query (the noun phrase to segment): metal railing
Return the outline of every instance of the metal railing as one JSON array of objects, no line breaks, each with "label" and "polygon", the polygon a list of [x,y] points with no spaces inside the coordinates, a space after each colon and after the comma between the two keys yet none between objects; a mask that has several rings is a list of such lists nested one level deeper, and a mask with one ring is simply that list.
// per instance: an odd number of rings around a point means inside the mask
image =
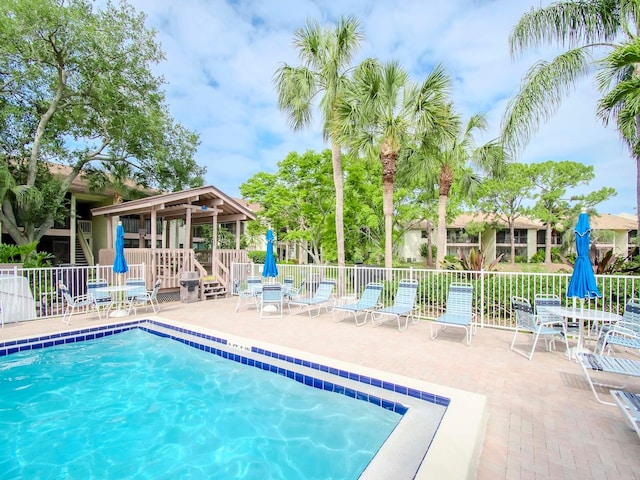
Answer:
[{"label": "metal railing", "polygon": [[3,309],[5,323],[49,317],[61,315],[66,307],[65,301],[59,291],[60,284],[64,284],[72,296],[83,295],[87,293],[87,281],[93,279],[104,279],[111,285],[121,284],[128,278],[145,278],[145,264],[130,264],[128,273],[121,275],[114,273],[111,265],[79,266],[62,266],[43,268],[25,268],[16,266],[6,269],[0,269],[0,303]]},{"label": "metal railing", "polygon": [[[357,266],[344,268],[345,285],[339,287],[336,297],[359,294],[368,282],[383,282],[385,286],[380,301],[386,305],[392,304],[399,279],[413,279],[419,282],[417,302],[417,316],[424,319],[434,319],[444,312],[449,284],[456,282],[471,283],[474,288],[474,308],[478,325],[490,327],[510,329],[514,327],[510,304],[511,297],[516,296],[529,298],[532,304],[536,294],[556,293],[569,305],[573,305],[573,299],[566,299],[566,293],[571,273],[524,273],[419,269],[415,268],[401,268],[387,269],[380,267]],[[589,301],[588,307],[609,312],[622,313],[628,300],[637,295],[640,288],[640,277],[599,275],[595,278],[603,297]],[[299,285],[304,279],[308,294],[312,294],[320,280],[324,277],[338,279],[339,267],[320,265],[298,265],[278,264],[278,281],[282,282],[285,277],[294,277],[294,287]],[[234,263],[232,267],[232,292],[236,294],[234,286],[243,284],[249,276],[260,276],[262,265],[247,263]]]},{"label": "metal railing", "polygon": [[[570,277],[569,273],[542,273],[480,272],[401,268],[387,269],[380,267],[358,266],[344,267],[342,273],[337,266],[321,265],[299,265],[279,264],[277,281],[283,282],[285,277],[293,277],[296,288],[304,279],[306,294],[312,294],[322,278],[344,279],[344,284],[338,286],[336,297],[358,296],[368,282],[383,282],[384,286],[381,302],[387,305],[392,304],[399,280],[412,279],[419,281],[417,301],[417,316],[424,319],[433,319],[444,312],[449,284],[456,282],[472,283],[474,289],[474,308],[478,325],[483,326],[508,329],[513,327],[510,303],[511,296],[528,297],[532,303],[535,294],[554,293],[565,299],[565,303],[572,304],[573,300],[565,297]],[[95,278],[105,278],[109,284],[115,284],[129,277],[145,278],[149,286],[151,272],[147,264],[131,262],[129,266],[129,272],[121,277],[114,273],[111,263],[93,266],[62,266],[46,268],[31,268],[13,267],[0,270],[0,301],[4,307],[5,313],[10,310],[6,306],[13,302],[21,302],[28,313],[18,320],[48,317],[61,314],[65,305],[58,291],[58,285],[64,282],[72,295],[85,294],[87,280]],[[603,297],[589,301],[589,307],[608,312],[623,313],[625,305],[631,298],[638,295],[640,288],[640,277],[629,276],[597,275],[596,281]],[[242,285],[249,276],[260,276],[262,265],[251,263],[231,263],[229,291],[236,293],[235,286]],[[5,316],[6,323],[16,320]],[[178,265],[184,259],[176,258]]]}]

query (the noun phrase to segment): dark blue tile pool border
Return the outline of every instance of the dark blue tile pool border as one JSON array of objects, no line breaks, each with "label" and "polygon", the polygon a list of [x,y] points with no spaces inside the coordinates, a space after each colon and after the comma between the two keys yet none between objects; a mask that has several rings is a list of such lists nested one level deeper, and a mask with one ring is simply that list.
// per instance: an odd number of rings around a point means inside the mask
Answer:
[{"label": "dark blue tile pool border", "polygon": [[[240,363],[284,376],[309,386],[363,400],[403,415],[407,410],[406,406],[383,398],[291,370],[273,365],[267,362],[257,360],[182,337],[178,334],[187,335],[223,345],[227,345],[228,340],[203,333],[153,320],[139,320],[51,334],[32,338],[0,342],[0,357],[23,351],[34,350],[62,344],[71,343],[100,338],[139,328],[150,333],[175,340],[197,349]],[[397,384],[312,362],[260,348],[251,347],[252,353],[323,372],[399,394],[446,407],[451,403],[449,398]],[[173,335],[147,326],[155,325],[178,333]]]}]

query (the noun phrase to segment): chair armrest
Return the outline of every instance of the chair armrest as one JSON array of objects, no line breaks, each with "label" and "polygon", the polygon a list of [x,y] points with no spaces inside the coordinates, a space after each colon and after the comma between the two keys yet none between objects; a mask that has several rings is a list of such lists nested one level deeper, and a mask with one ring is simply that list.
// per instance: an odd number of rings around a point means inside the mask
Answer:
[{"label": "chair armrest", "polygon": [[622,326],[618,323],[614,328],[608,331],[607,334],[612,335],[621,335],[625,336],[639,338],[638,334],[635,330]]}]

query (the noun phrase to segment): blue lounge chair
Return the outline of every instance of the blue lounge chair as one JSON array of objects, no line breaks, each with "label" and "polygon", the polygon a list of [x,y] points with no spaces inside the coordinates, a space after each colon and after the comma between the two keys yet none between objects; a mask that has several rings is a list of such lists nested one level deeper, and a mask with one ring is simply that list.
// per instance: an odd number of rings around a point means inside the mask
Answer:
[{"label": "blue lounge chair", "polygon": [[[361,326],[365,325],[369,314],[378,304],[379,299],[383,289],[384,288],[382,283],[369,283],[366,286],[360,298],[357,302],[345,305],[337,306],[333,309],[335,319],[335,314],[336,310],[346,312],[353,314],[354,319],[357,326]],[[363,313],[364,311],[364,317],[361,322],[358,319],[358,314]]]},{"label": "blue lounge chair", "polygon": [[620,321],[611,326],[603,326],[602,330],[596,344],[596,350],[602,355],[607,350],[610,354],[613,346],[619,346],[626,350],[640,350],[640,299],[631,299],[625,306],[625,310]]},{"label": "blue lounge chair", "polygon": [[[379,326],[385,321],[396,319],[398,324],[398,329],[401,332],[407,329],[410,317],[414,324],[418,322],[413,314],[417,293],[418,282],[414,280],[401,280],[398,285],[398,289],[394,298],[394,305],[380,309],[372,313],[372,322],[373,326]],[[400,320],[403,315],[406,319],[403,327]],[[390,317],[385,319],[384,317]]]},{"label": "blue lounge chair", "polygon": [[[470,345],[472,334],[475,334],[475,327],[472,322],[474,317],[472,309],[473,287],[469,284],[452,283],[449,287],[444,314],[431,323],[431,339],[433,340],[438,337],[439,332],[437,327],[440,326],[440,331],[444,331],[447,327],[464,328],[466,335],[466,344]],[[435,334],[433,328],[436,327]]]},{"label": "blue lounge chair", "polygon": [[[288,302],[289,313],[292,314],[291,309],[291,305],[296,305],[300,307],[299,312],[306,308],[308,311],[310,317],[319,315],[323,306],[328,314],[329,308],[335,303],[333,297],[333,292],[335,285],[335,280],[331,280],[325,279],[320,282],[314,296],[310,298],[298,298]],[[316,315],[312,315],[312,309],[317,307],[317,311]]]},{"label": "blue lounge chair", "polygon": [[[534,315],[533,310],[527,298],[518,297],[512,297],[511,305],[516,317],[516,330],[510,348],[514,351],[523,355],[530,361],[533,357],[538,340],[540,336],[544,337],[547,350],[551,350],[554,346],[554,336],[564,339],[567,355],[569,351],[567,339],[567,333],[565,320],[561,317],[550,315]],[[532,346],[530,352],[526,353],[514,348],[514,346],[518,333],[523,331],[532,335]],[[551,344],[547,341],[551,337]]]}]

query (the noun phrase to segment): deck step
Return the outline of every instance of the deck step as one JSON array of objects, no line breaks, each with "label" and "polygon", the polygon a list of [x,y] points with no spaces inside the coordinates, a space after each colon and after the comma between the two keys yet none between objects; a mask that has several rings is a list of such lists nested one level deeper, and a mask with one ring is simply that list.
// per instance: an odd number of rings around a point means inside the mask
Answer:
[{"label": "deck step", "polygon": [[216,280],[202,280],[201,285],[201,299],[204,300],[219,298],[223,298],[227,296],[227,289],[223,284]]}]

